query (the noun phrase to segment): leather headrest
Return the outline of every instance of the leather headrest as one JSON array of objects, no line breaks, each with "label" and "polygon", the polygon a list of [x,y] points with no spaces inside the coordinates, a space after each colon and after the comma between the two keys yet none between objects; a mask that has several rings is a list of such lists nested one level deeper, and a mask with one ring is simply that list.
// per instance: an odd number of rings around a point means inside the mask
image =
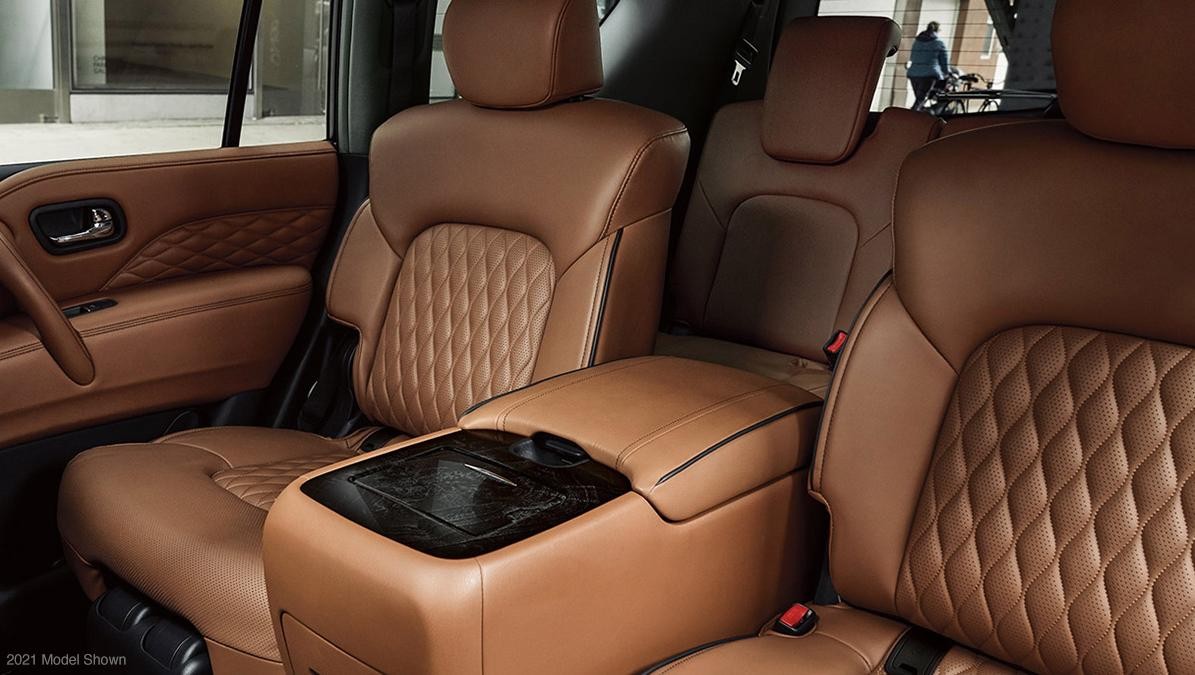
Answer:
[{"label": "leather headrest", "polygon": [[761,138],[764,151],[778,160],[832,165],[845,159],[855,150],[861,138],[884,61],[899,44],[901,35],[898,25],[886,18],[840,16],[795,19],[784,28],[772,64],[764,102]]},{"label": "leather headrest", "polygon": [[1191,121],[1195,99],[1189,85],[1195,81],[1195,62],[1187,52],[1192,28],[1195,24],[1195,3],[1188,0],[1058,0],[1053,25],[1053,57],[1059,97],[1067,121],[1083,134],[1109,141],[1174,149],[1195,149],[1195,125]]},{"label": "leather headrest", "polygon": [[595,2],[583,0],[454,0],[447,9],[443,29],[445,58],[458,94],[475,105],[496,108],[535,108],[595,91],[601,87],[603,79],[598,19]]}]

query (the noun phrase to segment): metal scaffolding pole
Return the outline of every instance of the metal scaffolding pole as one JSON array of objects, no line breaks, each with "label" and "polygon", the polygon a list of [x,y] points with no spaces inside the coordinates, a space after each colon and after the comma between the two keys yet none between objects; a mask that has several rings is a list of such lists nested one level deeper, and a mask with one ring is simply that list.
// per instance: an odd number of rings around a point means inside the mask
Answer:
[{"label": "metal scaffolding pole", "polygon": [[59,123],[67,123],[71,122],[70,95],[73,81],[71,62],[71,9],[69,0],[52,0],[51,13],[51,38],[55,121]]}]

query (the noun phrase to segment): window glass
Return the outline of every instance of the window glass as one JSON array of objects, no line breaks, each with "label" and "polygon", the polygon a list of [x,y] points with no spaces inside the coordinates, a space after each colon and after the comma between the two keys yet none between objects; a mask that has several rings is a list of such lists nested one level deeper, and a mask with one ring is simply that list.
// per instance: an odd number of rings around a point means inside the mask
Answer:
[{"label": "window glass", "polygon": [[77,91],[119,91],[123,92],[166,91],[227,93],[241,11],[240,1],[190,3],[98,0],[73,0],[71,9],[73,84]]},{"label": "window glass", "polygon": [[250,96],[247,100],[241,146],[323,139],[327,137],[327,112],[330,65],[331,0],[264,0],[255,47]]},{"label": "window glass", "polygon": [[[433,38],[433,50],[429,99],[433,102],[452,99],[456,97],[456,92],[444,58],[442,32],[444,15],[451,0],[437,0],[437,7],[435,21],[435,32]],[[603,19],[612,10],[619,0],[596,0],[599,20]]]},{"label": "window glass", "polygon": [[[159,0],[93,0],[0,2],[0,164],[133,154],[219,147],[243,0],[205,0],[201,2],[163,2]],[[330,0],[264,0],[256,44],[241,144],[245,145],[326,138]]]},{"label": "window glass", "polygon": [[1046,107],[1055,86],[1050,56],[1050,31],[1054,2],[991,3],[984,0],[820,0],[820,15],[881,15],[900,23],[904,37],[899,52],[887,62],[871,109],[880,110],[890,106],[924,109],[942,115]]}]

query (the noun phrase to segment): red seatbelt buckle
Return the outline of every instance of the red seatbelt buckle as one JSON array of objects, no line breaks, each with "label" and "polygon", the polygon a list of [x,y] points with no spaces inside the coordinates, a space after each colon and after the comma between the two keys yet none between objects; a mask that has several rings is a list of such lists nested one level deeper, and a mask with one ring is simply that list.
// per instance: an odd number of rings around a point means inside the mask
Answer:
[{"label": "red seatbelt buckle", "polygon": [[845,348],[849,335],[846,331],[840,330],[836,330],[829,339],[823,346],[823,351],[831,368],[835,366],[839,356]]},{"label": "red seatbelt buckle", "polygon": [[801,636],[811,631],[817,623],[817,615],[811,608],[801,603],[795,603],[775,621],[772,630],[777,633],[792,636]]}]

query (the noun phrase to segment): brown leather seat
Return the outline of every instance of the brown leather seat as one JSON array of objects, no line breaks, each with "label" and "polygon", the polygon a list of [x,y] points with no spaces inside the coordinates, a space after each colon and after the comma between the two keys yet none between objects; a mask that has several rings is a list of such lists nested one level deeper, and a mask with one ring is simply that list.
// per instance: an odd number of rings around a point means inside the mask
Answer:
[{"label": "brown leather seat", "polygon": [[[670,673],[757,672],[881,673],[894,645],[912,625],[953,642],[935,673],[1190,673],[1195,672],[1195,351],[1195,272],[1188,253],[1195,245],[1195,203],[1188,194],[1195,177],[1195,128],[1189,120],[1195,98],[1166,84],[1192,80],[1195,64],[1182,53],[1195,10],[1187,0],[1125,3],[1114,0],[1058,0],[1053,48],[1060,98],[1069,119],[996,126],[944,138],[913,154],[902,169],[895,205],[895,278],[872,294],[838,371],[828,402],[810,487],[831,514],[830,570],[844,605],[823,608],[815,631],[802,638],[769,634],[702,651],[668,668]],[[943,195],[962,195],[947,214],[939,207]]]},{"label": "brown leather seat", "polygon": [[941,124],[931,115],[893,108],[872,116],[869,110],[885,59],[901,40],[898,25],[884,18],[823,17],[793,20],[782,32],[763,101],[742,102],[721,108],[711,127],[678,245],[670,288],[675,305],[669,318],[675,329],[659,335],[656,352],[716,362],[773,377],[823,395],[831,379],[822,347],[835,329],[848,329],[864,300],[891,267],[890,207],[898,169],[905,156],[935,136]]},{"label": "brown leather seat", "polygon": [[[603,83],[595,4],[562,0],[455,0],[445,19],[445,51],[461,100],[406,110],[380,127],[372,140],[370,197],[352,224],[333,271],[327,298],[328,314],[361,334],[352,372],[357,402],[372,421],[414,435],[449,427],[463,409],[476,402],[558,373],[651,351],[659,313],[670,212],[685,164],[689,142],[683,125],[670,117],[620,102],[583,98]],[[84,453],[66,469],[60,496],[59,527],[88,593],[98,595],[109,576],[124,580],[190,621],[206,636],[218,668],[278,667],[279,655],[270,621],[261,562],[261,528],[270,504],[285,485],[298,476],[356,451],[364,434],[333,440],[285,430],[227,428],[178,433],[152,444],[106,447]]]}]

